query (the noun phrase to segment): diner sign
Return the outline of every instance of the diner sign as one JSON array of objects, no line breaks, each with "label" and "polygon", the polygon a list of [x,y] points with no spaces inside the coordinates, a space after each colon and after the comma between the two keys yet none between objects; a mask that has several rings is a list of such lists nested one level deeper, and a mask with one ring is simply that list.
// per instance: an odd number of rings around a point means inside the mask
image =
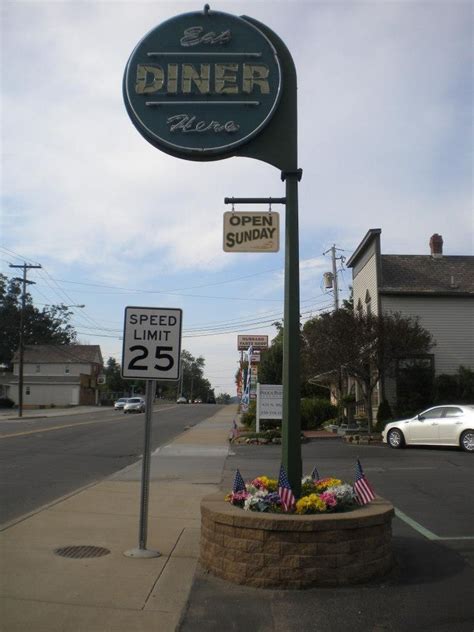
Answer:
[{"label": "diner sign", "polygon": [[259,28],[245,19],[222,12],[211,11],[207,5],[203,11],[182,14],[168,20],[153,29],[140,41],[130,56],[124,73],[123,88],[124,101],[129,115],[137,130],[155,147],[179,157],[194,160],[224,158],[258,134],[269,122],[279,102],[281,93],[281,69],[275,47]]},{"label": "diner sign", "polygon": [[223,248],[225,252],[278,252],[279,248],[279,213],[273,212],[237,212],[233,211],[224,213],[224,233]]}]

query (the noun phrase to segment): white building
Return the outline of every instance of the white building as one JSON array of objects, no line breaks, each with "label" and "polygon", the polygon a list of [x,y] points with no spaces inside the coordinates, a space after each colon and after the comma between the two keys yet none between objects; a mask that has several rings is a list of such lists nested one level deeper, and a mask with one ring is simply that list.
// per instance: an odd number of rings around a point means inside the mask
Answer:
[{"label": "white building", "polygon": [[[403,363],[418,363],[430,366],[435,374],[454,374],[460,365],[474,369],[474,256],[443,256],[443,238],[435,233],[429,241],[430,253],[423,255],[381,255],[381,229],[370,229],[346,264],[353,272],[353,287],[354,309],[366,313],[370,311],[376,315],[385,312],[400,312],[403,316],[418,317],[421,325],[431,333],[436,343],[430,354],[422,358],[416,357],[400,359],[398,368],[403,368]],[[380,383],[372,401],[375,411],[383,395],[392,403],[396,395],[396,380],[387,380],[385,384]]]},{"label": "white building", "polygon": [[[26,345],[24,351],[23,374],[23,408],[58,406],[94,405],[98,404],[99,393],[97,379],[102,370],[103,362],[100,346],[96,345]],[[9,397],[18,403],[19,354],[17,351],[13,360],[14,366],[12,378],[9,385]]]}]

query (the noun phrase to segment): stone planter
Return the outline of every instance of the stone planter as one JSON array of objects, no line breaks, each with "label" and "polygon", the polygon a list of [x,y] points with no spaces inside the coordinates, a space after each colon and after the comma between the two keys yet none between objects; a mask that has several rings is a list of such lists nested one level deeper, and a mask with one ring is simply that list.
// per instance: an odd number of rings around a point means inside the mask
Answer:
[{"label": "stone planter", "polygon": [[336,586],[360,583],[386,574],[392,567],[391,524],[394,513],[393,506],[387,501],[379,497],[370,504],[347,513],[308,515],[300,516],[251,512],[245,511],[224,501],[222,492],[205,497],[201,503],[201,539],[200,560],[202,565],[214,575],[235,583],[264,588],[302,588],[314,586]]}]

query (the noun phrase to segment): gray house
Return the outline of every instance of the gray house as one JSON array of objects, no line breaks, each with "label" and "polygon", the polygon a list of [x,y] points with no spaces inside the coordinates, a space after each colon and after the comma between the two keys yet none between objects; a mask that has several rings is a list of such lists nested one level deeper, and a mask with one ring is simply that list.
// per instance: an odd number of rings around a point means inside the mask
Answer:
[{"label": "gray house", "polygon": [[[25,408],[44,406],[94,405],[98,404],[99,393],[97,379],[102,370],[103,362],[100,346],[96,345],[27,345],[24,351],[23,376],[23,404]],[[14,365],[13,376],[10,380],[9,397],[18,403],[19,355],[17,351],[13,360]]]},{"label": "gray house", "polygon": [[[429,355],[423,358],[417,357],[400,359],[398,368],[416,364],[430,366],[435,375],[455,373],[460,365],[474,369],[474,256],[443,256],[443,238],[435,233],[429,241],[430,252],[424,255],[391,255],[381,254],[381,229],[370,229],[348,261],[347,266],[353,269],[353,282],[354,309],[366,313],[400,312],[404,316],[418,317],[421,325],[431,332],[436,344]],[[392,404],[396,394],[396,382],[388,379],[385,384],[380,384],[373,400],[374,410],[379,405],[383,394]]]}]

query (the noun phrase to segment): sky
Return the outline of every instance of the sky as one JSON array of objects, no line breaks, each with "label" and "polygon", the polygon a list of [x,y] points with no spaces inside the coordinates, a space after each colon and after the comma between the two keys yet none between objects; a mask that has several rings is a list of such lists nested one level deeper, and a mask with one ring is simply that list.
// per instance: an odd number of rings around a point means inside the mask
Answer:
[{"label": "sky", "polygon": [[[38,308],[48,304],[85,305],[71,310],[81,344],[100,344],[104,359],[112,356],[121,362],[124,307],[128,305],[183,309],[183,348],[205,359],[205,374],[217,393],[235,394],[234,378],[238,365],[237,334],[277,334],[273,322],[283,319],[284,211],[280,205],[281,247],[279,253],[227,253],[223,251],[224,197],[282,197],[286,193],[277,168],[245,157],[202,163],[173,158],[148,144],[133,126],[124,108],[121,87],[125,65],[135,46],[148,31],[177,14],[201,10],[204,5],[187,2],[29,1],[3,2],[2,41],[0,273],[18,275],[8,264],[35,263],[43,267],[29,272],[31,294]],[[222,0],[210,8],[236,15],[248,15],[266,24],[284,40],[295,62],[298,80],[298,153],[303,175],[299,188],[301,320],[333,309],[334,295],[323,287],[323,272],[332,270],[330,255],[322,255],[335,243],[341,299],[347,296],[352,272],[343,266],[369,229],[380,228],[383,254],[429,254],[429,238],[434,232],[443,235],[445,255],[473,255],[472,128],[472,3],[455,1],[290,2],[270,1],[239,2]],[[246,206],[235,210],[265,210]]]}]

